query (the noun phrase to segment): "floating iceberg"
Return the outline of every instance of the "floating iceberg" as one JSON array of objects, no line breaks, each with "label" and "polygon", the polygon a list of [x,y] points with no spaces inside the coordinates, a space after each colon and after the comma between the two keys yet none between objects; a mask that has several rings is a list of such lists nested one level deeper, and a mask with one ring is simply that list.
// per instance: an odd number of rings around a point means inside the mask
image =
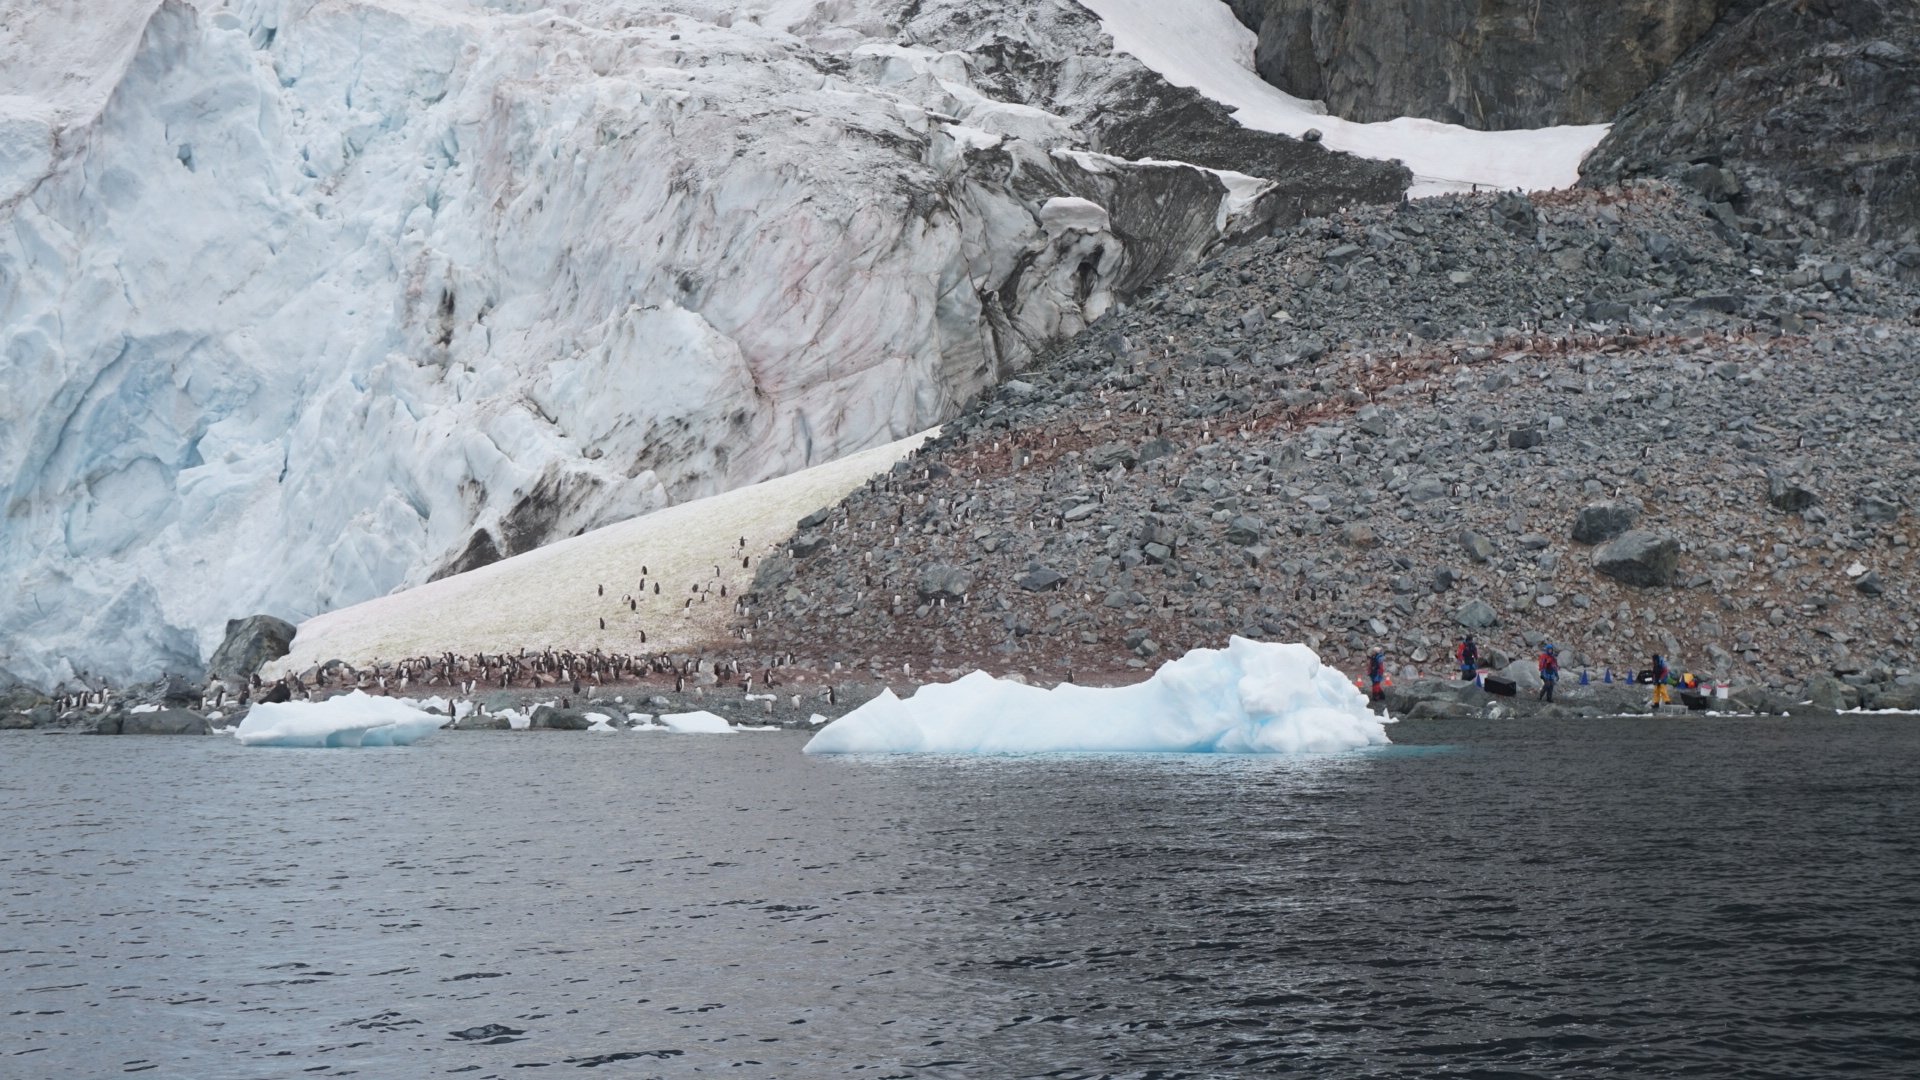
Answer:
[{"label": "floating iceberg", "polygon": [[665,726],[670,733],[714,734],[731,733],[735,731],[726,719],[708,711],[697,711],[692,713],[662,715],[657,718],[659,723]]},{"label": "floating iceberg", "polygon": [[409,745],[429,735],[447,721],[447,717],[425,712],[392,698],[374,697],[358,691],[321,702],[294,702],[254,705],[234,734],[245,745],[312,748],[329,748]]},{"label": "floating iceberg", "polygon": [[1225,650],[1196,649],[1165,665],[1145,683],[1109,690],[1064,684],[1049,691],[975,672],[950,684],[925,686],[905,701],[888,692],[824,728],[804,747],[806,753],[967,753],[1006,754],[1052,752],[1325,753],[1388,744],[1383,720],[1370,712],[1365,698],[1340,672],[1322,665],[1314,652],[1304,645],[1263,643],[1235,637]]}]

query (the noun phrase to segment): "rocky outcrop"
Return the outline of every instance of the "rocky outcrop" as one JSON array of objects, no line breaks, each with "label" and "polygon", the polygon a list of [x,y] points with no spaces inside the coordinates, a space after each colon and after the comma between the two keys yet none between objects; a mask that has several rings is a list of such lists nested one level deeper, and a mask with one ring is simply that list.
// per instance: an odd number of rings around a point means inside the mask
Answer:
[{"label": "rocky outcrop", "polygon": [[1760,241],[1799,240],[1798,220],[1835,233],[1886,240],[1887,272],[1920,274],[1920,248],[1903,264],[1894,259],[1920,228],[1920,7],[1909,0],[1741,0],[1706,38],[1619,116],[1611,133],[1586,159],[1582,174],[1589,183],[1604,184],[1635,176],[1667,176],[1692,182],[1707,203],[1727,206],[1730,225]]},{"label": "rocky outcrop", "polygon": [[297,631],[293,624],[270,615],[254,615],[244,619],[228,620],[225,639],[208,662],[208,675],[214,678],[243,680],[254,674],[267,662],[287,655]]},{"label": "rocky outcrop", "polygon": [[1524,129],[1561,124],[1605,123],[1664,73],[1735,0],[1572,0],[1544,5],[1536,0],[1408,0],[1396,4],[1350,0],[1232,0],[1235,12],[1260,35],[1255,64],[1263,78],[1296,97],[1325,101],[1332,112],[1352,120],[1381,121],[1411,115],[1488,130]]},{"label": "rocky outcrop", "polygon": [[1647,531],[1632,531],[1623,534],[1595,550],[1591,561],[1595,570],[1625,584],[1642,587],[1663,586],[1669,584],[1678,565],[1680,551],[1678,541]]}]

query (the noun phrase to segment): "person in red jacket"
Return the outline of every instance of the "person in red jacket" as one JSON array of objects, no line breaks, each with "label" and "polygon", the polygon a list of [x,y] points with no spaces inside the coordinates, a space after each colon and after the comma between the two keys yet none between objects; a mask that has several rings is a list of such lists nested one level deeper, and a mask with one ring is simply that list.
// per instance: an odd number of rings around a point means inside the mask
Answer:
[{"label": "person in red jacket", "polygon": [[1384,696],[1383,684],[1386,678],[1383,652],[1377,651],[1370,658],[1368,670],[1368,679],[1371,685],[1370,698],[1375,701],[1381,700]]},{"label": "person in red jacket", "polygon": [[1557,648],[1550,644],[1545,647],[1538,661],[1539,674],[1544,685],[1538,696],[1541,700],[1551,703],[1554,699],[1554,692],[1558,676]]},{"label": "person in red jacket", "polygon": [[1478,649],[1473,637],[1469,635],[1463,639],[1456,652],[1462,679],[1470,683],[1476,680],[1479,661]]}]

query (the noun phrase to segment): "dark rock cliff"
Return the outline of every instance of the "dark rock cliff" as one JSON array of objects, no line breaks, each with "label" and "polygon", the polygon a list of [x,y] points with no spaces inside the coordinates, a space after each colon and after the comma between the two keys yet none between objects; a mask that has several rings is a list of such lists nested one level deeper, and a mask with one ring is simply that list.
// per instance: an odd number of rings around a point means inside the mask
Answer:
[{"label": "dark rock cliff", "polygon": [[1330,112],[1355,121],[1377,121],[1412,115],[1489,130],[1606,122],[1665,72],[1735,0],[1407,0],[1392,4],[1354,0],[1229,0],[1240,20],[1260,34],[1256,65],[1263,78],[1297,97],[1326,101]]},{"label": "dark rock cliff", "polygon": [[1835,233],[1911,243],[1920,224],[1920,7],[1911,0],[1741,0],[1713,32],[1619,117],[1613,132],[1588,158],[1582,173],[1590,184],[1606,184],[1631,176],[1659,175],[1698,181],[1700,164],[1723,166],[1739,185],[1701,193],[1760,223],[1807,217]]}]

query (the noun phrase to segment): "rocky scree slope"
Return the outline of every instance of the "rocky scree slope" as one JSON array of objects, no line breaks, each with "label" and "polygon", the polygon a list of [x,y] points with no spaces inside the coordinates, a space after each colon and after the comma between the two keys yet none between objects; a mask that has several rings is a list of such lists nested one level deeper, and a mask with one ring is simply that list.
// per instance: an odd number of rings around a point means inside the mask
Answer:
[{"label": "rocky scree slope", "polygon": [[[1608,136],[1586,159],[1582,175],[1597,186],[1636,176],[1665,176],[1688,183],[1729,202],[1735,213],[1775,223],[1807,218],[1835,235],[1897,240],[1909,245],[1920,239],[1920,6],[1904,0],[1740,0],[1703,41],[1620,115]],[[1906,267],[1920,272],[1920,248],[1911,249]],[[1711,169],[1729,169],[1738,181],[1722,183]]]},{"label": "rocky scree slope", "polygon": [[1327,207],[1309,200],[1397,199],[1406,170],[1271,136],[1193,134],[1212,163],[1300,176],[1280,183],[1101,155],[1106,144],[1166,147],[1175,136],[1139,112],[1184,101],[1183,124],[1230,123],[1107,44],[1085,11],[1038,0],[804,3],[499,2],[126,0],[78,9],[33,7],[0,40],[0,499],[0,684],[197,670],[232,617],[264,612],[295,621],[681,500],[757,481],[922,430],[1158,275],[1190,267],[1218,244]]},{"label": "rocky scree slope", "polygon": [[1307,642],[1357,674],[1368,651],[1384,647],[1397,674],[1446,672],[1458,636],[1474,631],[1497,663],[1527,671],[1541,642],[1559,644],[1569,673],[1637,670],[1659,651],[1683,668],[1756,688],[1751,703],[1777,705],[1812,690],[1911,708],[1917,627],[1914,505],[1920,493],[1913,358],[1920,345],[1920,298],[1882,250],[1781,241],[1761,259],[1730,245],[1704,198],[1649,182],[1603,192],[1439,199],[1315,220],[1216,258],[1104,319],[956,419],[914,459],[803,525],[784,555],[764,562],[739,627],[754,645],[881,672],[1007,670],[1046,680],[1123,681],[1192,646],[1221,646],[1229,634]]}]

